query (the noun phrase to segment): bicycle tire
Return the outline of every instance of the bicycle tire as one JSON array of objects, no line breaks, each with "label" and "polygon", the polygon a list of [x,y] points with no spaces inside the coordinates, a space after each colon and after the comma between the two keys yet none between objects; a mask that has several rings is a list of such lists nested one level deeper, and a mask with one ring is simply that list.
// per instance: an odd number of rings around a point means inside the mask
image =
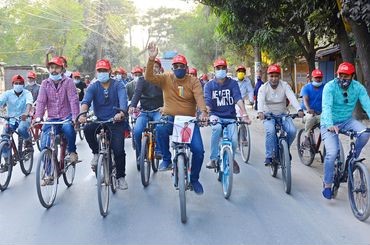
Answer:
[{"label": "bicycle tire", "polygon": [[272,177],[276,177],[277,176],[278,168],[278,163],[276,159],[274,158],[273,157],[272,162],[270,166],[270,173]]},{"label": "bicycle tire", "polygon": [[[352,212],[357,219],[361,221],[365,221],[370,215],[370,178],[368,170],[365,164],[361,162],[356,162],[353,166],[352,173],[348,173],[353,176],[348,178],[348,193]],[[359,184],[356,177],[356,170],[358,170],[360,177]]]},{"label": "bicycle tire", "polygon": [[248,125],[242,124],[239,126],[238,139],[239,147],[242,158],[245,163],[248,163],[250,156],[251,144],[250,137],[250,133]]},{"label": "bicycle tire", "polygon": [[131,130],[132,134],[131,139],[132,143],[132,147],[135,152],[136,150],[136,146],[134,134],[133,131],[134,133],[134,128],[133,126]]},{"label": "bicycle tire", "polygon": [[[345,170],[345,166],[344,153],[343,147],[341,141],[339,141],[340,148],[339,157],[337,156],[334,163],[334,180],[332,188],[332,198],[336,198],[340,186],[341,180],[341,179]],[[324,154],[326,154],[326,149],[324,145]],[[340,169],[338,169],[338,165],[340,165]],[[337,164],[340,162],[342,164]]]},{"label": "bicycle tire", "polygon": [[280,142],[280,161],[282,173],[282,177],[284,185],[285,192],[288,194],[290,194],[291,190],[291,162],[290,158],[288,145],[285,139],[281,139]]},{"label": "bicycle tire", "polygon": [[103,217],[106,217],[108,213],[109,201],[109,172],[107,158],[105,154],[99,154],[99,157],[96,171],[97,175],[97,187],[98,201],[100,213]]},{"label": "bicycle tire", "polygon": [[[11,178],[13,166],[13,159],[11,156],[11,149],[9,143],[6,141],[2,141],[0,144],[0,164],[1,168],[7,168],[7,171],[0,173],[0,190],[2,191],[6,190],[9,184]],[[9,157],[5,157],[3,152],[7,150],[8,152]],[[10,150],[10,154],[9,152]]]},{"label": "bicycle tire", "polygon": [[81,141],[83,141],[85,137],[84,134],[84,132],[82,128],[81,127],[78,131],[79,137]]},{"label": "bicycle tire", "polygon": [[232,191],[233,181],[233,157],[231,151],[228,147],[225,147],[223,152],[222,153],[222,160],[221,164],[224,166],[221,168],[222,172],[222,179],[221,179],[223,194],[225,199],[228,199],[230,196]]},{"label": "bicycle tire", "polygon": [[146,187],[149,185],[150,173],[151,166],[150,161],[148,158],[148,151],[149,145],[148,140],[149,140],[148,136],[144,136],[142,139],[141,151],[140,156],[140,165],[141,181],[144,187]]},{"label": "bicycle tire", "polygon": [[187,219],[186,210],[186,182],[185,175],[186,169],[185,158],[183,154],[179,154],[177,157],[178,186],[179,193],[180,209],[181,221],[182,223],[186,223]]},{"label": "bicycle tire", "polygon": [[115,162],[114,157],[113,151],[111,148],[110,153],[110,157],[109,155],[111,165],[110,170],[111,168],[110,179],[110,185],[112,193],[115,194],[117,191],[117,171]]},{"label": "bicycle tire", "polygon": [[[57,194],[58,178],[58,172],[56,163],[52,156],[52,151],[49,149],[44,149],[41,153],[37,164],[36,171],[36,187],[39,200],[43,207],[47,208],[47,209],[53,206]],[[48,175],[46,179],[45,173],[47,175]],[[48,181],[45,180],[49,179]]]},{"label": "bicycle tire", "polygon": [[[64,158],[64,167],[63,178],[65,185],[69,188],[73,183],[75,176],[75,168],[76,168],[75,164],[71,164],[68,159],[67,162]],[[65,157],[68,154],[67,149],[65,151]]]},{"label": "bicycle tire", "polygon": [[[300,159],[301,163],[302,163],[307,166],[311,166],[314,160],[315,155],[313,149],[311,139],[308,141],[310,141],[310,145],[309,147],[304,145],[303,144],[305,136],[306,138],[305,129],[301,129],[298,134],[297,141],[297,147],[298,155]],[[309,153],[307,155],[307,157],[305,157],[305,153]]]},{"label": "bicycle tire", "polygon": [[27,176],[31,173],[33,166],[34,153],[32,149],[32,151],[27,150],[23,150],[23,146],[24,142],[20,137],[18,145],[18,153],[20,158],[20,162],[19,160],[21,170],[24,175]]}]

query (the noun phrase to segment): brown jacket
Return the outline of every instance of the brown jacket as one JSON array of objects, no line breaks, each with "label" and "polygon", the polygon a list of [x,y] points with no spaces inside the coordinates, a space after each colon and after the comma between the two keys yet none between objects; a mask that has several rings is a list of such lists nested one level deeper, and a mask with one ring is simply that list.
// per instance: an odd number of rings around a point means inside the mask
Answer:
[{"label": "brown jacket", "polygon": [[187,74],[183,79],[177,79],[173,73],[169,73],[154,75],[153,70],[154,60],[149,59],[147,65],[145,76],[145,80],[154,84],[162,88],[163,93],[164,105],[163,114],[175,116],[175,115],[192,116],[196,116],[196,107],[200,108],[200,111],[207,112],[204,97],[201,85],[198,79]]}]

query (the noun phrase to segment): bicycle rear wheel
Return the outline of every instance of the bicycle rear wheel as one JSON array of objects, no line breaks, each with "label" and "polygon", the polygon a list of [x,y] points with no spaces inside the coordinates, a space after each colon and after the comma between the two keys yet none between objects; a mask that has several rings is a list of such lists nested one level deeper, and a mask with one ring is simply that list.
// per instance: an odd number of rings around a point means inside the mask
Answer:
[{"label": "bicycle rear wheel", "polygon": [[179,154],[177,158],[177,163],[178,183],[179,195],[180,205],[181,222],[185,224],[187,220],[186,209],[186,183],[185,174],[186,170],[185,166],[186,166],[185,162],[185,158],[184,155],[180,154]]},{"label": "bicycle rear wheel", "polygon": [[222,163],[223,167],[221,167],[222,175],[221,184],[222,182],[223,195],[227,200],[230,196],[232,191],[233,181],[233,157],[230,149],[226,147],[222,153],[222,160],[221,165]]},{"label": "bicycle rear wheel", "polygon": [[50,208],[53,204],[55,200],[57,192],[58,176],[57,164],[52,156],[52,151],[49,149],[44,149],[41,153],[37,164],[36,171],[36,187],[39,200],[42,205],[46,208]]},{"label": "bicycle rear wheel", "polygon": [[[73,184],[73,183],[75,176],[75,168],[76,168],[75,164],[73,164],[68,160],[64,159],[64,169],[63,178],[64,182],[68,188],[69,187]],[[65,152],[65,155],[67,155],[67,149]]]},{"label": "bicycle rear wheel", "polygon": [[98,199],[99,209],[102,216],[104,217],[108,214],[109,200],[109,178],[110,178],[108,162],[107,156],[104,154],[100,154],[99,156],[98,163],[96,171],[97,175],[97,189]]},{"label": "bicycle rear wheel", "polygon": [[111,164],[111,168],[110,166],[111,171],[110,176],[110,184],[112,193],[115,194],[117,190],[117,171],[115,162],[114,157],[113,151],[111,148],[109,157]]},{"label": "bicycle rear wheel", "polygon": [[148,140],[149,140],[148,136],[144,136],[142,140],[141,150],[140,157],[140,164],[141,180],[144,187],[146,187],[149,185],[150,173],[151,166],[150,161],[148,158],[148,151],[149,145]]},{"label": "bicycle rear wheel", "polygon": [[20,166],[22,173],[26,176],[27,176],[31,173],[33,165],[34,150],[25,149],[24,146],[24,140],[20,138],[19,141],[18,147],[18,151],[20,158]]},{"label": "bicycle rear wheel", "polygon": [[248,125],[242,124],[239,126],[238,139],[239,147],[242,158],[245,163],[248,163],[250,155],[251,144],[250,137],[250,133]]},{"label": "bicycle rear wheel", "polygon": [[0,143],[0,190],[3,191],[8,187],[11,177],[13,166],[13,159],[11,156],[11,150],[9,145],[8,142],[4,141]]},{"label": "bicycle rear wheel", "polygon": [[361,221],[365,221],[370,215],[370,178],[368,170],[366,166],[361,162],[356,162],[353,167],[352,171],[351,176],[348,181],[348,193],[352,211],[355,217]]},{"label": "bicycle rear wheel", "polygon": [[285,192],[288,194],[290,193],[291,189],[291,163],[290,158],[288,145],[285,139],[281,139],[280,142],[280,161],[282,173],[282,177],[284,185]]},{"label": "bicycle rear wheel", "polygon": [[[302,163],[307,166],[311,166],[314,160],[315,154],[314,152],[311,144],[313,143],[310,138],[307,139],[306,137],[310,137],[305,133],[305,129],[301,129],[298,134],[297,141],[297,145],[298,155]],[[308,145],[307,143],[309,142],[310,144]]]}]

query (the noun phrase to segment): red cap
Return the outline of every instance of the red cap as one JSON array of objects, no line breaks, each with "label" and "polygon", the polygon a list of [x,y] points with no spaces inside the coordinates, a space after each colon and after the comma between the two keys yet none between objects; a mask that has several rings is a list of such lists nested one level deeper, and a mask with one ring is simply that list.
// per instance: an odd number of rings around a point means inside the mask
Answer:
[{"label": "red cap", "polygon": [[242,71],[246,72],[246,68],[244,66],[240,65],[239,65],[236,70],[237,73],[239,70],[244,70]]},{"label": "red cap", "polygon": [[314,69],[311,74],[312,77],[315,78],[322,78],[323,76],[323,75],[322,71],[318,69]]},{"label": "red cap", "polygon": [[214,65],[213,63],[214,67],[221,66],[226,66],[227,68],[227,63],[225,59],[223,58],[217,58],[219,59],[215,60]]},{"label": "red cap", "polygon": [[281,70],[280,66],[279,66],[275,64],[271,65],[270,65],[267,70],[267,72],[268,74],[273,73],[277,73],[281,74]]},{"label": "red cap", "polygon": [[53,57],[48,63],[48,66],[52,65],[50,64],[55,64],[59,66],[64,67],[65,63],[64,64],[64,59],[58,56]]},{"label": "red cap", "polygon": [[16,81],[21,81],[24,85],[24,79],[21,75],[17,74],[18,75],[14,75],[12,78],[12,83],[14,83]]},{"label": "red cap", "polygon": [[197,69],[195,68],[190,68],[189,70],[189,74],[193,74],[196,78],[197,76]]},{"label": "red cap", "polygon": [[72,73],[73,78],[76,77],[81,77],[81,76],[80,72],[77,71]]},{"label": "red cap", "polygon": [[143,69],[139,66],[136,66],[132,69],[131,73],[143,73]]},{"label": "red cap", "polygon": [[100,59],[102,60],[98,60],[96,64],[96,70],[100,69],[104,69],[111,70],[111,65],[109,61],[110,60],[104,59]]},{"label": "red cap", "polygon": [[208,80],[208,78],[207,74],[203,74],[201,78],[203,80]]},{"label": "red cap", "polygon": [[340,64],[337,71],[337,74],[342,74],[340,73],[344,74],[351,75],[355,73],[355,68],[352,63],[346,62],[344,62]]},{"label": "red cap", "polygon": [[185,56],[178,54],[180,55],[176,55],[174,58],[173,57],[172,64],[180,63],[186,65],[187,65],[187,61],[185,57]]},{"label": "red cap", "polygon": [[127,73],[124,68],[120,67],[116,69],[118,70],[114,71],[117,72],[121,74],[127,74]]},{"label": "red cap", "polygon": [[28,78],[36,79],[36,73],[32,71],[29,71],[27,75],[27,79]]}]

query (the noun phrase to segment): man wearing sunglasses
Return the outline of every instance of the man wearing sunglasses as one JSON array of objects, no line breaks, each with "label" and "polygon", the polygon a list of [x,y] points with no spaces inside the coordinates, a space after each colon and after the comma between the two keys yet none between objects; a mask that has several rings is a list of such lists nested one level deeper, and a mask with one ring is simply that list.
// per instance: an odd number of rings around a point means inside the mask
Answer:
[{"label": "man wearing sunglasses", "polygon": [[[114,156],[114,160],[117,165],[117,187],[122,190],[128,189],[128,186],[125,177],[125,160],[124,139],[123,135],[125,123],[124,120],[124,113],[115,109],[116,107],[127,111],[127,94],[123,83],[114,79],[110,78],[111,67],[110,60],[102,59],[96,62],[97,81],[91,84],[87,89],[84,97],[81,103],[81,112],[88,111],[92,103],[94,114],[99,121],[105,121],[114,118],[114,122],[108,123],[107,124],[111,132],[110,138]],[[92,169],[95,170],[98,162],[99,154],[99,148],[96,136],[100,125],[96,123],[89,123],[84,128],[84,134],[93,154],[93,158],[91,162]],[[78,119],[80,123],[86,123],[86,116],[82,116]]]},{"label": "man wearing sunglasses", "polygon": [[[148,51],[149,57],[145,77],[146,80],[162,88],[164,104],[162,117],[169,121],[174,121],[174,116],[178,115],[195,117],[197,105],[201,112],[200,120],[208,120],[208,115],[201,86],[198,79],[187,74],[188,67],[186,58],[182,55],[175,56],[172,61],[172,69],[173,73],[154,74],[153,68],[158,51],[156,44],[152,42],[148,46]],[[199,175],[204,157],[204,149],[199,127],[195,124],[192,140],[190,144],[190,148],[192,153],[192,164],[190,181],[196,194],[203,194],[203,188],[199,180]],[[171,160],[171,154],[169,150],[169,136],[172,132],[173,124],[167,123],[166,125],[157,125],[157,133],[159,136],[159,143],[163,156],[163,160],[160,166],[160,170],[164,170],[171,169],[172,165]]]},{"label": "man wearing sunglasses", "polygon": [[[355,72],[355,68],[352,63],[344,62],[339,65],[337,72],[337,78],[327,83],[324,88],[323,93],[321,123],[321,133],[326,149],[326,153],[324,163],[324,179],[322,195],[326,198],[331,199],[333,194],[331,189],[333,181],[334,168],[334,164],[339,148],[339,139],[338,134],[340,130],[348,131],[349,130],[360,131],[366,129],[366,126],[352,117],[352,114],[358,101],[360,102],[368,117],[370,117],[370,101],[369,96],[364,86],[359,82],[353,79]],[[369,133],[362,133],[357,139],[355,144],[356,150],[356,158],[358,158],[363,147],[365,146],[369,139],[370,135]]]}]

